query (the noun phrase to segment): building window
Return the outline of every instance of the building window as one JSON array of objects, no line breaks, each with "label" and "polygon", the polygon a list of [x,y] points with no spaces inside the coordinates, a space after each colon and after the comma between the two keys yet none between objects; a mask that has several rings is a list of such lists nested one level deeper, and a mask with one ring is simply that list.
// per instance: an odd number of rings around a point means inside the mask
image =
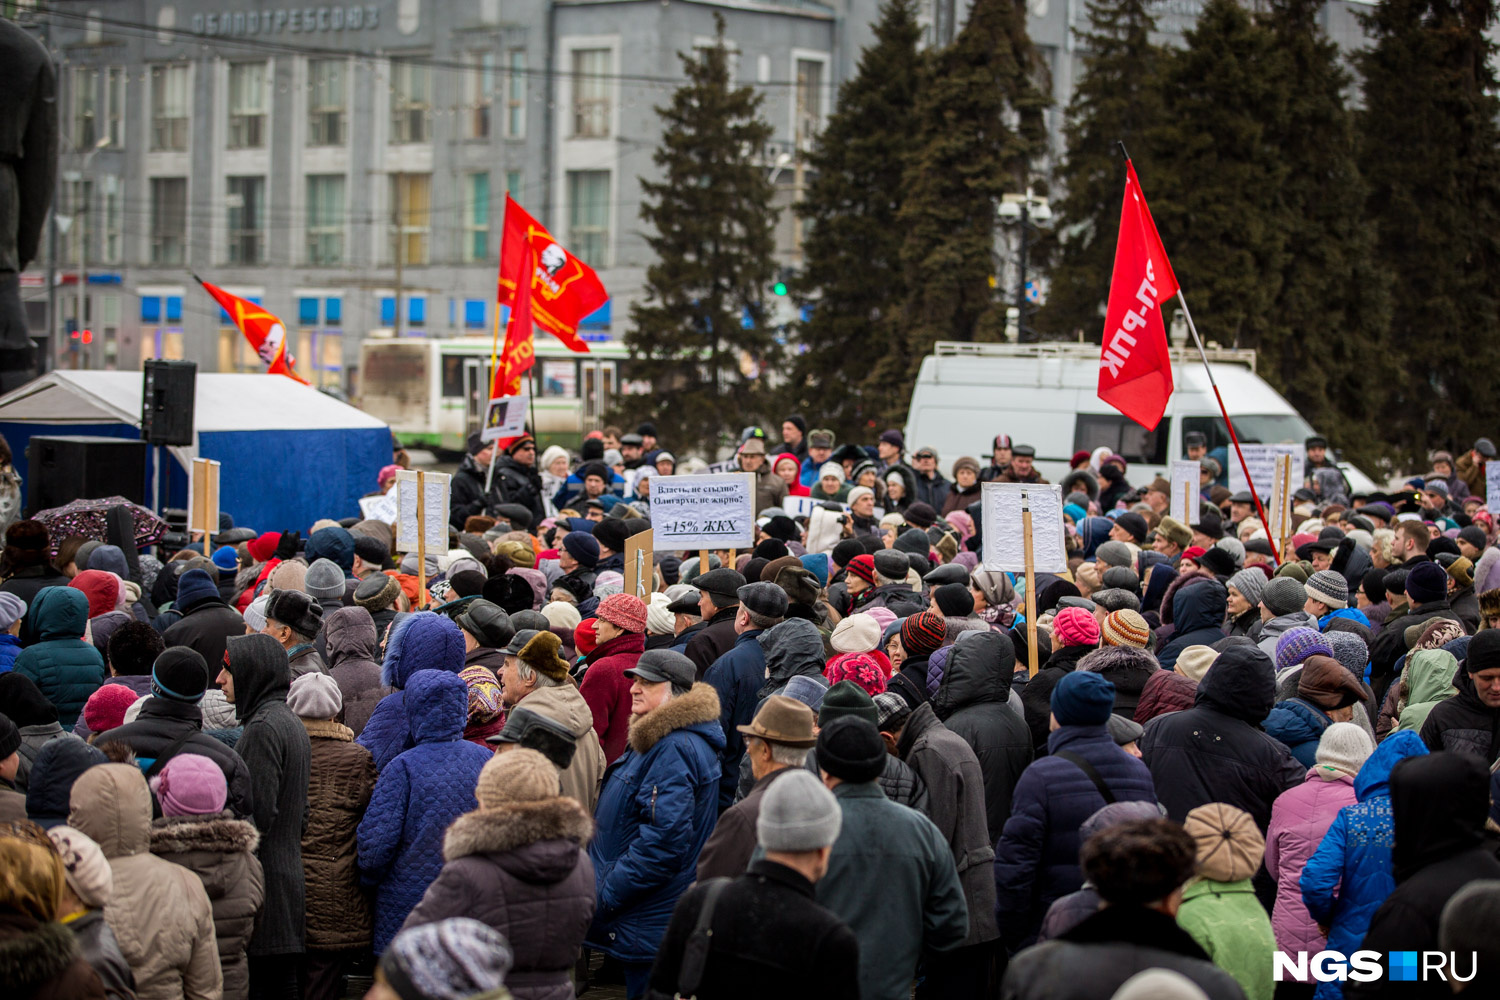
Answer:
[{"label": "building window", "polygon": [[466,139],[488,139],[491,134],[491,118],[493,101],[495,93],[495,58],[493,52],[473,53],[471,57],[477,64],[469,68],[467,82]]},{"label": "building window", "polygon": [[266,90],[266,62],[231,64],[229,68],[229,148],[260,148],[264,146],[267,97]]},{"label": "building window", "polygon": [[522,199],[523,175],[521,171],[507,171],[505,175],[506,193],[512,198],[518,201]]},{"label": "building window", "polygon": [[605,264],[609,243],[609,201],[610,175],[608,171],[569,171],[567,175],[569,207],[569,225],[568,248],[592,267],[601,267]]},{"label": "building window", "polygon": [[799,148],[810,142],[821,129],[822,120],[823,62],[815,60],[798,59],[796,64],[795,121],[795,139]]},{"label": "building window", "polygon": [[185,259],[185,242],[187,191],[187,179],[183,177],[157,177],[150,180],[151,212],[151,263],[156,264],[182,264]]},{"label": "building window", "polygon": [[264,262],[265,196],[265,178],[261,176],[227,177],[227,197],[228,261],[232,264],[258,264]]},{"label": "building window", "polygon": [[123,67],[111,67],[106,71],[104,104],[106,116],[106,127],[110,147],[117,149],[123,148],[125,144],[125,114],[128,71]]},{"label": "building window", "polygon": [[488,172],[467,174],[465,185],[463,215],[463,260],[468,263],[488,260],[490,181]]},{"label": "building window", "polygon": [[399,173],[391,176],[391,192],[393,216],[396,222],[392,246],[392,257],[405,264],[427,264],[429,259],[430,213],[430,174]]},{"label": "building window", "polygon": [[309,61],[308,146],[338,146],[344,143],[344,130],[346,95],[346,64],[342,59],[315,59]]},{"label": "building window", "polygon": [[307,260],[310,265],[333,265],[343,262],[345,211],[345,179],[343,175],[308,175],[307,179]]},{"label": "building window", "polygon": [[75,151],[83,152],[93,147],[99,135],[97,128],[97,91],[100,75],[98,70],[88,67],[74,67],[71,74],[72,98],[72,143]]},{"label": "building window", "polygon": [[92,182],[87,180],[73,180],[64,182],[63,188],[66,199],[66,209],[72,220],[60,243],[59,252],[60,263],[67,265],[76,265],[79,260],[80,240],[87,253],[87,235],[93,221],[91,217],[92,193]]},{"label": "building window", "polygon": [[429,67],[417,63],[393,60],[391,64],[391,144],[396,145],[426,142],[428,138],[428,119],[431,97]]},{"label": "building window", "polygon": [[156,151],[185,151],[187,147],[187,136],[189,112],[188,65],[158,65],[151,68],[151,101],[152,117],[151,150]]},{"label": "building window", "polygon": [[121,202],[119,193],[106,187],[103,203],[103,219],[102,262],[109,264],[121,264],[122,224]]},{"label": "building window", "polygon": [[506,106],[506,137],[511,138],[523,138],[526,130],[526,103],[528,88],[528,81],[526,73],[526,53],[524,49],[511,49],[508,55],[507,101]]},{"label": "building window", "polygon": [[481,330],[486,329],[486,301],[482,299],[466,299],[464,303],[464,329]]},{"label": "building window", "polygon": [[611,115],[610,80],[612,52],[608,49],[579,49],[572,52],[574,120],[574,138],[605,138],[609,136]]}]

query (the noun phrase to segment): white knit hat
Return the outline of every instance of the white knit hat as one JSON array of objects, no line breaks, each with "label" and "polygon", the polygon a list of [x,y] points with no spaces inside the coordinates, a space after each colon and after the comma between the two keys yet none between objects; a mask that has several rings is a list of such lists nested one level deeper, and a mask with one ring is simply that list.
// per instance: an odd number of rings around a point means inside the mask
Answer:
[{"label": "white knit hat", "polygon": [[857,653],[875,651],[880,646],[881,627],[873,617],[864,613],[856,613],[841,620],[833,631],[830,641],[832,648],[840,653]]},{"label": "white knit hat", "polygon": [[565,602],[554,601],[544,606],[541,610],[541,614],[545,617],[552,628],[563,628],[570,632],[576,629],[581,622],[581,616],[576,606]]},{"label": "white knit hat", "polygon": [[113,884],[112,870],[99,845],[84,833],[65,824],[50,828],[47,832],[62,859],[67,885],[84,905],[93,909],[101,909],[108,904],[112,896]]},{"label": "white knit hat", "polygon": [[269,593],[265,593],[251,601],[247,607],[243,616],[246,623],[252,630],[257,633],[263,630],[266,624],[266,610],[269,600]]},{"label": "white knit hat", "polygon": [[666,609],[671,602],[663,592],[653,592],[647,605],[647,627],[646,631],[648,635],[671,635],[675,633],[675,616]]},{"label": "white knit hat", "polygon": [[1337,778],[1337,774],[1356,775],[1375,749],[1372,738],[1360,727],[1352,723],[1341,722],[1330,725],[1323,733],[1315,753],[1315,763],[1321,771],[1338,772],[1328,776]]},{"label": "white knit hat", "polygon": [[342,709],[342,694],[337,682],[331,675],[315,671],[299,676],[292,681],[286,700],[287,705],[298,718],[316,720],[327,720],[335,718]]}]

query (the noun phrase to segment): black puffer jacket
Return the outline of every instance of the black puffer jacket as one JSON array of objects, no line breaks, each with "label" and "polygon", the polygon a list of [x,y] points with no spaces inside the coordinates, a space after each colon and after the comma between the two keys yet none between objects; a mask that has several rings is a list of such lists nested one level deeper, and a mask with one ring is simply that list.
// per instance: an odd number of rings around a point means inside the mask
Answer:
[{"label": "black puffer jacket", "polygon": [[1000,632],[979,632],[953,646],[944,676],[932,705],[939,719],[974,750],[983,775],[987,823],[990,843],[997,841],[1010,812],[1012,789],[1033,757],[1031,733],[1024,720],[1007,704],[1014,661],[1014,648],[1009,638]]},{"label": "black puffer jacket", "polygon": [[213,677],[222,665],[228,637],[245,635],[246,627],[242,615],[218,597],[208,597],[197,601],[189,607],[176,609],[183,612],[182,617],[164,630],[163,639],[166,646],[187,646],[199,653],[208,665]]},{"label": "black puffer jacket", "polygon": [[250,817],[254,809],[251,777],[244,760],[222,742],[202,732],[201,705],[152,696],[144,702],[136,720],[94,737],[94,744],[101,747],[110,742],[122,743],[133,750],[141,767],[149,770],[158,760],[163,764],[180,753],[192,752],[213,760],[224,773],[228,787],[227,805],[237,819]]},{"label": "black puffer jacket", "polygon": [[1078,663],[1077,669],[1098,673],[1115,685],[1115,698],[1114,713],[1128,719],[1133,719],[1146,683],[1155,672],[1160,669],[1155,657],[1144,649],[1129,647],[1103,646],[1091,652]]},{"label": "black puffer jacket", "polygon": [[1459,693],[1433,706],[1419,732],[1421,738],[1431,752],[1447,751],[1471,754],[1483,759],[1487,765],[1493,765],[1500,756],[1500,709],[1489,708],[1478,698],[1469,670],[1460,668],[1452,680]]},{"label": "black puffer jacket", "polygon": [[1182,586],[1170,597],[1174,630],[1170,638],[1161,648],[1157,655],[1158,662],[1166,669],[1172,669],[1181,650],[1194,645],[1212,645],[1225,636],[1223,624],[1227,608],[1227,588],[1213,579],[1203,579]]}]

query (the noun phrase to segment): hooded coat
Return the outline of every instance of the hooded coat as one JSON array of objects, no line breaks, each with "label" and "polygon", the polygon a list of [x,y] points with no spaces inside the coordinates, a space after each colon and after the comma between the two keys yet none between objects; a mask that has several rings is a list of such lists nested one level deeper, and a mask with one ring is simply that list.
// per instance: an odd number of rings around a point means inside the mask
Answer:
[{"label": "hooded coat", "polygon": [[1420,736],[1430,751],[1436,752],[1442,750],[1472,754],[1481,758],[1490,766],[1500,757],[1500,708],[1489,708],[1479,697],[1474,687],[1472,676],[1467,669],[1459,669],[1452,680],[1458,694],[1432,706],[1420,730]]},{"label": "hooded coat", "polygon": [[1227,882],[1198,877],[1186,883],[1177,917],[1178,924],[1196,940],[1218,967],[1232,974],[1244,991],[1247,1000],[1273,1000],[1275,985],[1273,977],[1273,957],[1277,944],[1267,913],[1257,898],[1250,877]]},{"label": "hooded coat", "polygon": [[1409,655],[1405,673],[1408,690],[1407,702],[1399,717],[1399,723],[1395,728],[1420,732],[1433,707],[1457,694],[1458,663],[1453,654],[1445,650],[1420,650]]},{"label": "hooded coat", "polygon": [[583,848],[593,833],[593,821],[572,798],[559,797],[506,803],[502,807],[477,809],[455,819],[443,839],[444,867],[403,924],[408,928],[457,916],[471,917],[502,932],[518,962],[506,974],[506,986],[517,1000],[572,1000],[575,994],[569,977],[595,910],[593,866]]},{"label": "hooded coat", "polygon": [[225,1000],[244,1000],[250,995],[247,950],[264,897],[263,869],[255,854],[260,836],[252,823],[235,818],[227,811],[213,816],[160,817],[153,822],[150,835],[151,854],[196,873],[211,902],[220,966],[223,974]]},{"label": "hooded coat", "polygon": [[368,807],[358,829],[358,864],[364,883],[376,887],[374,937],[375,954],[382,953],[443,866],[441,850],[444,831],[455,818],[475,808],[475,789],[480,771],[493,753],[463,739],[468,703],[467,685],[455,674],[440,670],[418,670],[409,676],[404,707],[415,745],[381,770]]},{"label": "hooded coat", "polygon": [[69,587],[47,587],[38,593],[28,612],[29,629],[36,636],[17,657],[13,668],[16,673],[31,679],[56,709],[60,726],[69,730],[73,727],[88,698],[104,681],[106,673],[103,660],[97,649],[82,639],[88,620],[88,598],[79,590]]},{"label": "hooded coat", "polygon": [[711,686],[697,682],[690,691],[633,720],[627,750],[607,771],[596,814],[598,829],[587,850],[595,871],[597,908],[586,939],[589,946],[629,963],[648,963],[654,958],[678,897],[694,882],[696,859],[716,822],[723,739],[717,695]]},{"label": "hooded coat", "polygon": [[456,674],[464,668],[465,656],[462,630],[450,619],[432,612],[417,612],[398,622],[388,641],[382,666],[381,682],[392,691],[380,700],[366,722],[357,742],[371,752],[377,769],[382,771],[396,756],[413,746],[404,705],[404,690],[411,675],[421,669],[439,669]]},{"label": "hooded coat", "polygon": [[222,663],[228,638],[246,634],[246,625],[241,614],[216,595],[205,595],[186,607],[178,607],[174,610],[182,612],[182,617],[163,631],[163,642],[169,647],[177,645],[188,646],[199,653],[212,670]]},{"label": "hooded coat", "polygon": [[251,773],[254,824],[261,834],[259,853],[266,885],[264,910],[249,949],[251,956],[299,954],[304,951],[305,887],[301,854],[301,838],[307,814],[310,755],[309,739],[301,722],[286,705],[291,673],[284,648],[270,636],[259,634],[231,638],[228,643],[229,671],[234,683],[234,708],[244,730],[235,748]]},{"label": "hooded coat", "polygon": [[574,737],[575,749],[572,761],[559,773],[562,795],[579,803],[591,817],[597,805],[600,787],[607,764],[600,740],[593,727],[592,713],[575,684],[570,680],[554,687],[537,687],[523,699],[527,709],[567,727]]},{"label": "hooded coat", "polygon": [[[1396,886],[1392,856],[1394,837],[1389,784],[1391,770],[1403,759],[1428,753],[1416,733],[1395,733],[1380,744],[1355,777],[1354,786],[1357,804],[1342,807],[1304,868],[1298,881],[1304,903],[1313,921],[1329,926],[1328,949],[1350,954],[1360,948],[1373,916]],[[1315,993],[1316,1000],[1335,1000],[1343,994],[1342,983],[1319,983]]]},{"label": "hooded coat", "polygon": [[1214,580],[1205,580],[1180,587],[1173,595],[1171,604],[1173,632],[1171,637],[1157,654],[1158,663],[1165,669],[1172,669],[1180,652],[1187,647],[1195,645],[1213,645],[1225,636],[1223,624],[1227,608],[1227,588]]},{"label": "hooded coat", "polygon": [[372,939],[373,925],[369,894],[361,887],[357,861],[356,831],[371,799],[378,775],[369,751],[355,743],[350,728],[330,720],[303,720],[310,742],[310,763],[307,822],[301,841],[306,899],[307,944],[310,950],[343,951],[369,948]]},{"label": "hooded coat", "polygon": [[228,788],[227,805],[238,819],[253,815],[254,797],[251,775],[241,755],[220,741],[202,732],[203,724],[200,704],[177,701],[152,696],[143,703],[135,721],[95,736],[94,744],[101,747],[110,742],[122,743],[131,749],[143,771],[151,768],[159,761],[164,764],[179,753],[190,752],[209,758],[223,770]]},{"label": "hooded coat", "polygon": [[358,739],[378,703],[386,696],[388,690],[382,682],[378,636],[370,613],[362,606],[339,608],[324,619],[323,634],[329,659],[329,673],[339,685],[343,707],[342,721]]},{"label": "hooded coat", "polygon": [[114,887],[105,909],[105,917],[135,977],[137,1000],[212,1000],[221,996],[223,985],[210,900],[197,874],[150,854],[152,798],[144,778],[134,765],[103,764],[90,769],[74,784],[68,824],[94,840],[110,863]]},{"label": "hooded coat", "polygon": [[1193,708],[1198,683],[1175,671],[1157,670],[1145,682],[1132,719],[1142,725],[1163,714]]},{"label": "hooded coat", "polygon": [[645,647],[645,634],[627,632],[597,646],[586,657],[586,668],[580,687],[580,693],[590,708],[594,726],[608,763],[614,761],[625,751],[630,723],[631,696],[629,692],[632,682],[623,672],[634,667]]},{"label": "hooded coat", "polygon": [[1292,953],[1307,951],[1310,955],[1326,948],[1326,940],[1302,901],[1299,880],[1303,870],[1343,807],[1355,803],[1354,775],[1325,766],[1315,766],[1309,769],[1304,782],[1282,794],[1273,805],[1271,821],[1267,831],[1264,861],[1267,872],[1277,883],[1276,899],[1271,918],[1278,949]]},{"label": "hooded coat", "polygon": [[1308,612],[1299,610],[1288,614],[1275,617],[1261,624],[1259,629],[1250,636],[1274,663],[1276,645],[1282,635],[1293,628],[1309,628],[1320,631],[1317,619]]},{"label": "hooded coat", "polygon": [[1100,674],[1115,686],[1114,714],[1130,719],[1134,718],[1147,683],[1161,670],[1155,657],[1144,649],[1122,646],[1100,646],[1079,663],[1078,669]]},{"label": "hooded coat", "polygon": [[1260,650],[1237,644],[1225,649],[1198,684],[1193,708],[1157,717],[1148,724],[1138,744],[1169,817],[1181,823],[1192,808],[1212,802],[1224,802],[1249,812],[1261,830],[1267,827],[1275,798],[1304,779],[1305,770],[1283,745],[1258,728],[1273,708],[1275,683],[1273,664]]},{"label": "hooded coat", "polygon": [[58,740],[46,747],[38,757],[32,770],[25,799],[26,817],[46,829],[66,823],[70,808],[71,787],[83,772],[96,764],[104,763],[107,759],[98,748],[81,740]]},{"label": "hooded coat", "polygon": [[[714,688],[720,703],[720,723],[726,741],[722,756],[722,773],[719,795],[719,809],[724,810],[733,805],[740,775],[740,762],[745,750],[745,738],[735,727],[750,723],[756,709],[759,689],[767,682],[767,646],[759,640],[775,630],[750,629],[738,635],[732,648],[717,659],[703,675],[703,682]],[[770,648],[779,648],[779,643],[773,639]]]},{"label": "hooded coat", "polygon": [[983,779],[987,827],[990,844],[997,841],[1010,813],[1013,789],[1033,757],[1031,733],[1022,717],[1008,705],[1014,662],[1014,647],[1003,633],[985,632],[952,646],[942,681],[932,703],[934,712],[944,725],[968,744],[977,757]]},{"label": "hooded coat", "polygon": [[100,977],[81,951],[79,941],[69,926],[56,921],[41,922],[24,913],[10,911],[0,914],[0,953],[5,956],[4,986],[16,996],[32,1000],[103,1000],[116,994],[106,994]]}]

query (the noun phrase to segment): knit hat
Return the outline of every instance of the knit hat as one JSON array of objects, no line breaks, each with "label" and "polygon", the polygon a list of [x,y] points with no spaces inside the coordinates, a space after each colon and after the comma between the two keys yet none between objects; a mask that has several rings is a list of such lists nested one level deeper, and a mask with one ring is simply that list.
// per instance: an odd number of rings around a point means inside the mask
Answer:
[{"label": "knit hat", "polygon": [[364,607],[372,613],[383,610],[393,605],[401,594],[400,582],[392,575],[378,572],[367,577],[358,584],[354,596],[354,604]]},{"label": "knit hat", "polygon": [[530,802],[557,797],[561,794],[559,770],[544,755],[533,749],[519,748],[509,752],[497,754],[483,765],[475,789],[475,798],[481,808],[492,809],[518,802]]},{"label": "knit hat", "polygon": [[1447,618],[1433,618],[1424,623],[1415,642],[1411,647],[1413,651],[1442,649],[1447,643],[1464,636],[1463,626],[1457,621]]},{"label": "knit hat", "polygon": [[858,500],[867,496],[873,498],[874,494],[870,488],[861,486],[856,486],[851,488],[846,498],[846,502],[851,506],[855,504]]},{"label": "knit hat", "polygon": [[[18,751],[22,742],[18,726],[7,716],[0,713],[0,761],[3,761]],[[118,687],[124,685],[112,685]]]},{"label": "knit hat", "polygon": [[548,631],[538,631],[516,654],[522,662],[540,674],[554,681],[561,682],[568,676],[569,664],[558,655],[561,648],[561,640],[555,633]]},{"label": "knit hat", "polygon": [[842,619],[834,629],[830,639],[831,648],[840,653],[854,653],[870,651],[879,648],[881,630],[875,619],[866,613],[856,613]]},{"label": "knit hat", "polygon": [[222,545],[213,552],[211,559],[221,572],[235,572],[238,568],[238,554],[233,545]]},{"label": "knit hat", "polygon": [[[1147,522],[1143,516],[1132,511],[1127,511],[1118,515],[1115,519],[1115,523],[1131,535],[1136,543],[1140,544],[1144,542],[1150,530]],[[1191,542],[1191,533],[1189,532],[1187,541]]]},{"label": "knit hat", "polygon": [[869,554],[861,554],[850,560],[846,568],[848,574],[873,585],[875,581],[875,569],[873,556]]},{"label": "knit hat", "polygon": [[[83,709],[83,720],[91,733],[104,733],[123,725],[124,712],[134,703],[138,696],[128,685],[119,683],[105,683],[90,695]],[[7,755],[0,752],[0,759]]]},{"label": "knit hat", "polygon": [[199,569],[190,569],[183,572],[179,580],[177,593],[174,605],[178,610],[187,611],[204,601],[221,599],[217,584],[206,571]]},{"label": "knit hat", "polygon": [[[1369,647],[1364,639],[1354,632],[1330,627],[1324,635],[1333,651],[1334,657],[1356,677],[1363,677],[1365,668],[1369,661]],[[1336,623],[1347,619],[1335,619]]]},{"label": "knit hat", "polygon": [[343,698],[338,684],[331,675],[313,671],[293,679],[286,700],[288,708],[300,718],[314,720],[328,720],[336,718],[343,709]]},{"label": "knit hat", "polygon": [[202,655],[192,648],[185,646],[173,646],[166,649],[156,658],[152,669],[151,692],[153,696],[179,702],[196,703],[201,700],[209,683],[208,667]]},{"label": "knit hat", "polygon": [[268,561],[274,556],[281,539],[281,532],[267,532],[245,543],[248,552],[257,563],[263,563]]},{"label": "knit hat", "polygon": [[1405,583],[1406,593],[1414,604],[1423,604],[1441,600],[1446,596],[1447,574],[1437,563],[1426,561],[1417,563],[1409,569]]},{"label": "knit hat", "polygon": [[66,825],[58,825],[46,830],[62,860],[66,883],[80,902],[91,909],[103,909],[111,900],[113,892],[113,873],[108,861],[97,843],[79,830]]},{"label": "knit hat", "polygon": [[1304,585],[1306,595],[1313,600],[1320,602],[1334,609],[1342,609],[1348,605],[1348,591],[1347,582],[1342,574],[1330,569],[1319,571],[1313,574]]},{"label": "knit hat", "polygon": [[401,1000],[462,1000],[480,994],[487,994],[502,986],[514,960],[510,946],[501,931],[468,917],[453,917],[436,922],[415,926],[399,932],[378,959],[378,967],[386,982]]},{"label": "knit hat", "polygon": [[1183,825],[1185,830],[1197,843],[1198,875],[1204,879],[1219,882],[1235,882],[1250,878],[1260,866],[1264,855],[1265,841],[1250,813],[1227,804],[1215,802],[1196,807],[1187,814]]},{"label": "knit hat", "polygon": [[1275,668],[1278,674],[1306,661],[1309,656],[1317,654],[1332,658],[1334,654],[1331,646],[1323,634],[1312,628],[1299,626],[1287,630],[1277,641],[1275,647]]},{"label": "knit hat", "polygon": [[1124,542],[1111,540],[1103,543],[1095,550],[1096,561],[1112,567],[1131,568],[1134,561],[1134,553],[1132,547]]},{"label": "knit hat", "polygon": [[1324,732],[1316,750],[1315,763],[1321,770],[1354,777],[1375,749],[1374,743],[1370,735],[1357,725],[1343,722],[1331,724]]},{"label": "knit hat", "polygon": [[303,590],[316,600],[325,601],[342,600],[345,590],[345,575],[336,563],[326,558],[319,558],[311,564],[304,579]]},{"label": "knit hat", "polygon": [[1204,645],[1192,645],[1181,650],[1174,666],[1175,672],[1195,683],[1199,683],[1218,657],[1219,653],[1210,646]]},{"label": "knit hat", "polygon": [[937,587],[933,592],[932,597],[944,617],[965,617],[972,614],[974,607],[974,599],[967,585],[962,583],[949,583]]},{"label": "knit hat", "polygon": [[818,778],[803,769],[795,769],[770,784],[762,799],[756,824],[757,840],[761,849],[768,852],[807,852],[830,846],[836,841],[841,827],[842,813],[837,800]]},{"label": "knit hat", "polygon": [[646,611],[644,603],[636,596],[621,593],[608,596],[598,605],[597,616],[630,633],[644,633],[646,626]]},{"label": "knit hat", "polygon": [[1267,585],[1267,577],[1258,569],[1254,567],[1237,572],[1228,578],[1227,585],[1238,591],[1253,608],[1260,604],[1264,591]]},{"label": "knit hat", "polygon": [[563,536],[562,547],[581,565],[587,569],[591,569],[597,564],[599,557],[599,544],[591,533],[580,531],[572,531]]},{"label": "knit hat", "polygon": [[1303,609],[1307,599],[1307,594],[1301,582],[1291,577],[1277,577],[1266,584],[1262,590],[1261,603],[1275,616],[1289,615]]},{"label": "knit hat", "polygon": [[[873,782],[883,773],[886,763],[887,751],[874,722],[868,718],[857,715],[844,715],[827,722],[822,722],[815,750],[817,765],[821,770],[838,779],[856,784]],[[825,696],[825,710],[829,701]]]},{"label": "knit hat", "polygon": [[275,590],[266,607],[266,617],[289,627],[296,632],[310,639],[318,634],[322,626],[322,606],[309,594],[300,590]]},{"label": "knit hat", "polygon": [[18,621],[25,617],[27,610],[27,602],[13,594],[6,592],[0,592],[0,631],[7,631]]},{"label": "knit hat", "polygon": [[1115,685],[1100,674],[1089,671],[1074,670],[1063,677],[1054,688],[1051,697],[1051,713],[1061,725],[1103,725],[1113,710],[1115,699]]},{"label": "knit hat", "polygon": [[840,653],[829,660],[823,674],[831,686],[847,680],[854,683],[872,697],[883,692],[886,686],[886,678],[890,670],[889,662],[882,653],[875,651]]},{"label": "knit hat", "polygon": [[209,758],[188,750],[175,755],[150,782],[164,816],[199,816],[214,815],[224,810],[227,799],[227,783],[224,773],[216,763]]},{"label": "knit hat", "polygon": [[467,722],[471,725],[486,725],[500,718],[504,711],[501,686],[494,672],[486,666],[477,663],[460,670],[459,675],[466,685],[467,703]]},{"label": "knit hat", "polygon": [[872,696],[852,680],[833,682],[825,694],[818,712],[818,722],[820,729],[826,730],[835,719],[851,716],[867,719],[874,726],[878,717]]},{"label": "knit hat", "polygon": [[550,627],[565,629],[570,633],[581,624],[581,616],[576,606],[570,603],[553,601],[544,606],[540,612],[548,622]]},{"label": "knit hat", "polygon": [[1326,710],[1332,710],[1346,707],[1365,700],[1367,690],[1359,679],[1331,656],[1315,654],[1306,659],[1298,678],[1298,696]]},{"label": "knit hat", "polygon": [[1080,607],[1064,607],[1055,617],[1052,624],[1052,630],[1054,649],[1069,646],[1097,646],[1100,639],[1100,627],[1098,621],[1092,613]]},{"label": "knit hat", "polygon": [[914,657],[929,655],[941,646],[945,637],[945,620],[941,615],[925,611],[908,617],[903,621],[900,632],[902,646],[908,654]]},{"label": "knit hat", "polygon": [[1500,629],[1482,629],[1470,640],[1464,664],[1465,671],[1470,674],[1489,669],[1500,667]]},{"label": "knit hat", "polygon": [[1126,608],[1107,614],[1100,630],[1102,644],[1106,646],[1125,646],[1145,649],[1150,639],[1151,633],[1148,623],[1137,611]]},{"label": "knit hat", "polygon": [[670,601],[663,592],[653,592],[647,603],[647,609],[646,632],[651,635],[673,635],[675,631],[675,617],[668,609]]}]

